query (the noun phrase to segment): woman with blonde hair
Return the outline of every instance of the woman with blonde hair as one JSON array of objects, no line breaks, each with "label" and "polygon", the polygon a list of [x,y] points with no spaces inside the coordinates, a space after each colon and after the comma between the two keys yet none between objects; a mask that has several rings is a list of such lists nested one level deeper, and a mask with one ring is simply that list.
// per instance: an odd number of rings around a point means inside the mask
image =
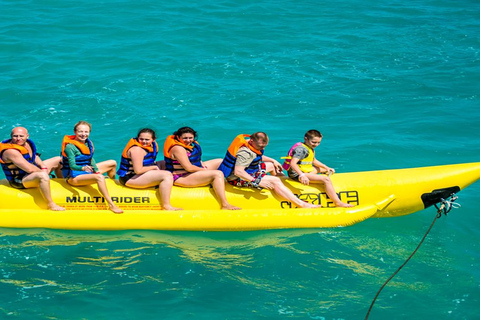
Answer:
[{"label": "woman with blonde hair", "polygon": [[93,157],[94,147],[89,137],[91,130],[91,124],[85,121],[79,121],[74,127],[74,135],[66,135],[63,140],[62,145],[62,173],[68,184],[77,187],[90,185],[96,183],[100,192],[105,199],[110,210],[115,213],[123,213],[123,210],[118,207],[112,200],[108,191],[103,173],[107,173],[110,179],[115,179],[116,160],[109,160],[96,163]]}]

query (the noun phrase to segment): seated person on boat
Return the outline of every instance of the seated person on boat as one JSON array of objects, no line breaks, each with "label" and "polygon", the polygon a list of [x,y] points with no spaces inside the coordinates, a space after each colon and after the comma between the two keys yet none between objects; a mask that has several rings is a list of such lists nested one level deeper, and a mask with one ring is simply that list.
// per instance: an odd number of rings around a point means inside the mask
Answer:
[{"label": "seated person on boat", "polygon": [[119,170],[116,172],[119,176],[119,182],[123,185],[131,188],[140,189],[154,187],[158,187],[158,191],[160,195],[161,202],[163,210],[182,210],[179,208],[173,207],[170,202],[170,198],[173,184],[173,175],[168,171],[160,169],[159,162],[155,162],[158,152],[158,145],[156,141],[156,135],[154,130],[147,128],[143,128],[138,132],[137,137],[131,138],[125,147],[122,154]]},{"label": "seated person on boat", "polygon": [[183,187],[197,187],[201,186],[212,185],[221,203],[221,209],[232,210],[237,210],[241,208],[232,205],[228,202],[225,192],[225,181],[223,173],[217,169],[223,159],[215,159],[203,162],[201,158],[202,152],[200,145],[196,140],[198,134],[191,127],[182,127],[171,135],[167,137],[164,146],[164,152],[166,169],[173,173],[174,181],[175,185]]},{"label": "seated person on boat", "polygon": [[124,211],[117,207],[110,197],[103,174],[106,172],[111,179],[115,178],[116,161],[110,160],[96,163],[93,157],[94,149],[93,143],[89,138],[91,130],[91,126],[88,122],[80,121],[74,127],[74,131],[75,135],[66,135],[63,140],[61,152],[63,165],[62,170],[63,175],[67,183],[75,187],[90,185],[96,183],[100,192],[108,204],[110,210],[115,213],[121,213]]},{"label": "seated person on boat", "polygon": [[0,161],[2,168],[9,183],[12,187],[17,189],[38,188],[47,202],[48,209],[56,211],[62,211],[66,209],[59,206],[53,201],[51,194],[50,181],[49,173],[60,167],[60,157],[55,157],[42,161],[36,151],[36,147],[33,141],[29,139],[29,135],[27,129],[22,127],[15,127],[11,133],[11,139],[4,140],[0,144]]},{"label": "seated person on boat", "polygon": [[305,133],[304,142],[295,143],[290,149],[283,165],[283,168],[287,171],[290,178],[300,182],[305,185],[309,185],[311,183],[323,184],[325,187],[325,191],[329,198],[334,202],[337,207],[353,207],[353,205],[342,202],[337,194],[330,178],[326,175],[322,175],[319,173],[327,173],[331,174],[336,173],[334,169],[327,166],[319,161],[315,157],[315,148],[321,143],[322,135],[318,130],[310,130]]},{"label": "seated person on boat", "polygon": [[[270,167],[273,174],[282,172],[282,168],[279,162],[271,158],[264,155],[264,150],[269,141],[267,134],[263,132],[257,132],[251,135],[243,134],[237,136],[233,141],[227,151],[226,155],[219,168],[224,174],[229,184],[239,187],[264,188],[271,190],[283,199],[293,202],[297,207],[306,208],[312,208],[321,207],[303,201],[293,194],[282,182],[278,177],[271,175],[267,175]],[[268,169],[265,162],[269,163]]]}]

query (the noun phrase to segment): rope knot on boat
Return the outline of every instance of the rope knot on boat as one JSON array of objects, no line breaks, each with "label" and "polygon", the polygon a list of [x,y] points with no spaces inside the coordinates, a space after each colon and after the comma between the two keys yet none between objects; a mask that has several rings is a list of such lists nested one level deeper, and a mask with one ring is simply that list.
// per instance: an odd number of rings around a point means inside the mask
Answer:
[{"label": "rope knot on boat", "polygon": [[437,210],[437,218],[441,218],[442,214],[446,215],[450,212],[452,208],[459,208],[462,206],[458,203],[454,203],[458,198],[458,196],[454,193],[452,193],[449,198],[451,200],[445,199],[441,199],[440,205],[436,204],[435,205],[435,206]]}]

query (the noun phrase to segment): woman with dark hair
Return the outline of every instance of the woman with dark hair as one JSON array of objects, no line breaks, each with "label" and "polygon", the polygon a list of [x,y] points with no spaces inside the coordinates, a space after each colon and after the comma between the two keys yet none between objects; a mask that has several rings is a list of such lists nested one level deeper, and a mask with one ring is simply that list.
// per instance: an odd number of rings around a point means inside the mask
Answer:
[{"label": "woman with dark hair", "polygon": [[127,187],[138,189],[153,187],[158,186],[162,207],[165,210],[182,210],[179,208],[173,207],[170,202],[170,198],[173,182],[173,178],[171,173],[165,170],[161,170],[158,164],[155,160],[158,152],[158,145],[156,141],[155,131],[149,128],[145,128],[140,130],[135,138],[130,139],[123,151],[119,170],[116,172],[119,176],[119,182],[123,185]]},{"label": "woman with dark hair", "polygon": [[182,127],[167,138],[164,145],[165,168],[173,174],[174,185],[184,187],[197,187],[201,186],[212,185],[220,201],[222,209],[229,210],[237,210],[241,208],[232,205],[227,201],[225,193],[225,182],[223,173],[217,169],[221,162],[221,159],[215,159],[203,162],[201,158],[202,152],[200,145],[196,140],[197,136],[196,131],[189,127]]}]

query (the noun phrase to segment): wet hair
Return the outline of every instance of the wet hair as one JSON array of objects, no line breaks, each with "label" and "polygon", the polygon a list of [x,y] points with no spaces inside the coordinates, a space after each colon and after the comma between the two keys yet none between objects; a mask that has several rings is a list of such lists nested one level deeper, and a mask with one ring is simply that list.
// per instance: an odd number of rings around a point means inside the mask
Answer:
[{"label": "wet hair", "polygon": [[264,132],[254,132],[250,137],[253,141],[257,143],[260,142],[264,142],[268,143],[269,141],[269,139],[266,133]]},{"label": "wet hair", "polygon": [[186,133],[190,133],[194,135],[194,139],[197,140],[197,132],[193,129],[191,127],[187,127],[185,126],[180,128],[172,134],[178,139],[180,139],[181,136]]},{"label": "wet hair", "polygon": [[156,135],[154,130],[149,128],[144,128],[140,129],[137,135],[137,140],[142,133],[147,133],[151,134],[153,140],[156,140]]},{"label": "wet hair", "polygon": [[74,127],[74,132],[76,132],[78,127],[78,126],[83,125],[84,125],[88,126],[90,131],[91,131],[91,124],[85,121],[80,121],[76,123]]},{"label": "wet hair", "polygon": [[321,133],[317,130],[313,129],[311,130],[310,130],[305,133],[305,138],[309,140],[310,140],[316,137],[321,138],[323,137]]}]

